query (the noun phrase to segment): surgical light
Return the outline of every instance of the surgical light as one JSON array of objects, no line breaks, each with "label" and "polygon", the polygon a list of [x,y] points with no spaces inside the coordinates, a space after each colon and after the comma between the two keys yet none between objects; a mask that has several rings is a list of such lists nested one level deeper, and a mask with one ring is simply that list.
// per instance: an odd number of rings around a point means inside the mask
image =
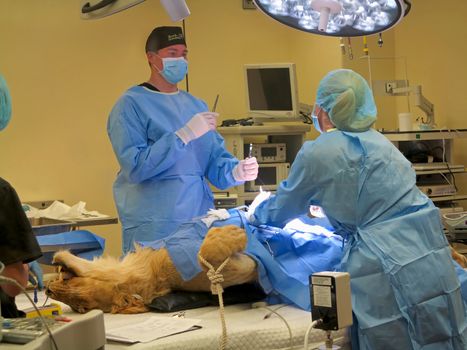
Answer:
[{"label": "surgical light", "polygon": [[[112,15],[144,2],[146,0],[107,0],[93,1],[93,5],[89,0],[82,1],[81,14],[81,19],[96,19]],[[173,22],[182,20],[191,14],[186,4],[185,0],[160,0],[161,3]]]},{"label": "surgical light", "polygon": [[411,5],[408,0],[253,0],[255,4],[262,12],[283,24],[304,31],[316,34],[343,37],[364,36],[382,32],[396,25],[410,10]]},{"label": "surgical light", "polygon": [[97,19],[109,16],[114,14],[125,10],[141,3],[146,0],[111,0],[91,1],[85,0],[82,1],[81,14],[81,19]]},{"label": "surgical light", "polygon": [[161,3],[164,7],[166,11],[174,22],[182,20],[191,14],[186,4],[185,0],[160,0]]}]

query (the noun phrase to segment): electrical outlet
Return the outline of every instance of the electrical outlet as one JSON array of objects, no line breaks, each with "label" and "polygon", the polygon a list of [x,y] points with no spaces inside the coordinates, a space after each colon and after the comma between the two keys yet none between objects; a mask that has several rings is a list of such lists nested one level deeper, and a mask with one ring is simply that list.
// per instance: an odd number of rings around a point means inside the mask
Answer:
[{"label": "electrical outlet", "polygon": [[386,82],[385,89],[387,93],[392,93],[393,89],[397,88],[397,83],[396,81],[392,81],[390,82]]},{"label": "electrical outlet", "polygon": [[243,2],[243,9],[256,9],[256,6],[253,0],[242,0]]},{"label": "electrical outlet", "polygon": [[310,288],[310,295],[312,303],[312,320],[317,320],[321,319],[323,322],[315,327],[323,330],[336,330],[345,328],[352,325],[352,311],[351,302],[350,279],[350,274],[343,272],[338,272],[322,271],[309,276]]}]

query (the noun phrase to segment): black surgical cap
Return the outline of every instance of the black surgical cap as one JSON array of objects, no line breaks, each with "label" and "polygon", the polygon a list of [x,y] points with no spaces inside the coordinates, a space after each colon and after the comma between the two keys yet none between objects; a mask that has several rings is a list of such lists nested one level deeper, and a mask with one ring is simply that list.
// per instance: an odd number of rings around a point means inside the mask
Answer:
[{"label": "black surgical cap", "polygon": [[159,50],[169,46],[180,44],[186,45],[184,36],[181,27],[174,27],[164,26],[155,28],[150,34],[147,39],[145,48],[146,52],[153,51],[151,52],[156,52]]}]

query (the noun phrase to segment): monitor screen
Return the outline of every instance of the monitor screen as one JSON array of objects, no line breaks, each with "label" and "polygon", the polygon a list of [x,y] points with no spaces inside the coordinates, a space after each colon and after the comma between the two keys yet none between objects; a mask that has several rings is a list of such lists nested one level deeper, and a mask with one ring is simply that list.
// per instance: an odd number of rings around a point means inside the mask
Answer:
[{"label": "monitor screen", "polygon": [[277,117],[298,117],[297,86],[295,72],[295,65],[291,63],[285,64],[269,64],[245,65],[245,74],[247,90],[247,106],[249,114],[254,117],[262,116],[274,118]]}]

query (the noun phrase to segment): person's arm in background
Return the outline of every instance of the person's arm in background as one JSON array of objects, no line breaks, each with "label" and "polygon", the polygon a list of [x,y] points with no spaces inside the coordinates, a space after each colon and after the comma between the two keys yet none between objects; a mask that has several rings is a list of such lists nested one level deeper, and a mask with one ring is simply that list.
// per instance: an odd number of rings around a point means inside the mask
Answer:
[{"label": "person's arm in background", "polygon": [[141,122],[141,118],[137,115],[136,111],[137,107],[131,98],[125,96],[116,103],[109,117],[107,128],[108,134],[122,171],[132,183],[139,183],[157,175],[174,165],[184,151],[184,142],[173,132],[166,132],[158,140],[148,140],[146,126]]},{"label": "person's arm in background", "polygon": [[213,142],[206,176],[213,185],[222,190],[243,183],[243,181],[236,181],[233,176],[233,169],[238,165],[239,161],[225,149],[224,141],[222,137],[216,132],[213,137]]},{"label": "person's arm in background", "polygon": [[255,225],[267,224],[277,227],[283,227],[289,220],[304,214],[308,213],[310,205],[318,190],[318,186],[313,175],[313,142],[306,142],[297,155],[292,165],[287,179],[281,182],[277,189],[276,194],[271,196],[258,205],[250,219],[250,222]]},{"label": "person's arm in background", "polygon": [[138,183],[157,176],[174,165],[183,155],[186,150],[186,145],[196,138],[200,137],[209,131],[215,129],[217,114],[209,112],[201,112],[194,115],[186,124],[176,131],[167,131],[155,140],[148,140],[148,129],[136,112],[137,106],[131,98],[126,96],[117,102],[110,115],[107,128],[109,137],[122,170],[131,182]]}]

